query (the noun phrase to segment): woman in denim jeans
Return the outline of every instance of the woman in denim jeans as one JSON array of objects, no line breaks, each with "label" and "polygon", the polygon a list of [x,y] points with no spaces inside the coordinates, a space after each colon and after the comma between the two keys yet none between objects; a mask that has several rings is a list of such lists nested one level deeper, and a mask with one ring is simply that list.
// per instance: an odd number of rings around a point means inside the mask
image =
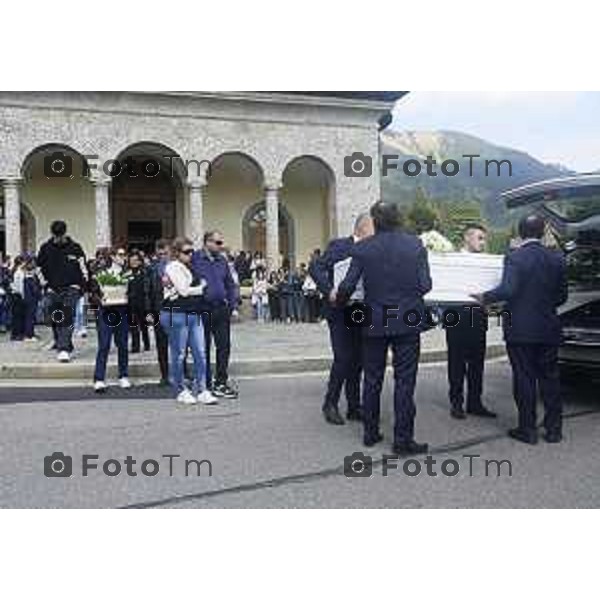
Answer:
[{"label": "woman in denim jeans", "polygon": [[[204,331],[201,316],[198,311],[198,297],[202,295],[206,284],[194,278],[190,266],[192,256],[194,249],[191,241],[186,238],[177,238],[173,243],[172,253],[173,259],[166,265],[164,283],[164,301],[160,316],[160,323],[169,338],[170,379],[178,401],[183,404],[217,404],[217,399],[205,388],[206,361]],[[191,391],[186,385],[184,375],[184,362],[188,346],[193,357],[194,367],[194,379]]]},{"label": "woman in denim jeans", "polygon": [[98,343],[94,375],[94,389],[96,393],[106,393],[107,386],[105,380],[107,364],[113,336],[118,354],[118,382],[120,387],[124,389],[132,388],[128,376],[128,344],[129,324],[128,307],[126,299],[122,304],[105,304],[102,287],[98,282],[100,275],[104,273],[119,277],[127,278],[123,268],[114,258],[114,254],[111,255],[109,249],[101,249],[96,254],[96,259],[93,269],[93,275],[90,281],[90,302],[99,307],[96,326],[97,326]]}]

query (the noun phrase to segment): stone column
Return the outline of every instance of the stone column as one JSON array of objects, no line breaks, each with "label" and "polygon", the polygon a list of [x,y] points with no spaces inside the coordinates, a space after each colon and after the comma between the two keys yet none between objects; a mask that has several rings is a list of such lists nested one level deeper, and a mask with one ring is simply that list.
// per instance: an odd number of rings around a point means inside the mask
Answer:
[{"label": "stone column", "polygon": [[20,179],[8,179],[3,182],[4,198],[5,233],[6,249],[6,254],[14,257],[21,253],[21,221],[20,198]]},{"label": "stone column", "polygon": [[110,247],[112,243],[109,195],[109,190],[110,180],[104,179],[92,180],[95,190],[95,214],[96,248]]},{"label": "stone column", "polygon": [[265,191],[266,217],[266,254],[267,264],[269,269],[277,269],[280,265],[279,236],[279,194],[280,188],[275,186],[268,186]]},{"label": "stone column", "polygon": [[189,232],[189,236],[196,248],[200,248],[203,243],[203,236],[204,232],[203,225],[203,207],[205,182],[201,180],[195,180],[188,183],[189,220],[190,220],[189,226],[186,228]]}]

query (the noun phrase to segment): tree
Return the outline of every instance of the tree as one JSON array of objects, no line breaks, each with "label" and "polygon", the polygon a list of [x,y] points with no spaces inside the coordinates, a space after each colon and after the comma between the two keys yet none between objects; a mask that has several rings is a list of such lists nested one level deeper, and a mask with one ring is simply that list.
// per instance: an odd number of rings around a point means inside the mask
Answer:
[{"label": "tree", "polygon": [[408,209],[405,214],[405,225],[408,230],[418,235],[424,232],[437,228],[439,220],[439,211],[437,207],[425,193],[422,188],[418,187],[415,192],[415,199],[413,203]]}]

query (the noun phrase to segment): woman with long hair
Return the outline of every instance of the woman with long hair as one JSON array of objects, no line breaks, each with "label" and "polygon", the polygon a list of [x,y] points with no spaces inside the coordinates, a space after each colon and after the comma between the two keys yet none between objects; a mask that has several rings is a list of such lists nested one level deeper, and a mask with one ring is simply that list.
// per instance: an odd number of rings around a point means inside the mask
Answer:
[{"label": "woman with long hair", "polygon": [[[205,335],[201,315],[198,309],[199,299],[203,294],[206,284],[205,280],[199,280],[193,275],[190,265],[194,250],[192,242],[186,238],[178,238],[173,241],[172,252],[172,259],[165,268],[164,300],[160,316],[160,324],[167,334],[169,342],[170,369],[169,376],[178,402],[185,404],[216,404],[217,400],[206,388],[206,368]],[[192,354],[194,366],[194,375],[191,391],[186,384],[184,374],[184,362],[188,346]]]}]

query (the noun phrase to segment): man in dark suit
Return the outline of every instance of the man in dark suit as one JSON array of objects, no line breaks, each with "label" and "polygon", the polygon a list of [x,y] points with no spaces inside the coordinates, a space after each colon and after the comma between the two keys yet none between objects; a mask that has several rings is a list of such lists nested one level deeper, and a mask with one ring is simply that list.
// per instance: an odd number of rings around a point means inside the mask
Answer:
[{"label": "man in dark suit", "polygon": [[559,382],[558,349],[561,339],[561,327],[556,308],[565,302],[568,296],[566,266],[562,253],[544,247],[541,242],[545,229],[545,220],[534,214],[523,219],[519,224],[520,245],[506,256],[502,280],[499,286],[477,298],[484,304],[488,304],[502,301],[506,302],[504,318],[504,334],[509,358],[513,372],[513,391],[519,415],[518,427],[509,431],[510,436],[524,443],[535,444],[538,440],[536,413],[537,390],[539,390],[545,409],[544,427],[546,442],[557,443],[562,440],[562,407]]},{"label": "man in dark suit", "polygon": [[[482,403],[483,377],[486,350],[487,316],[481,308],[465,305],[457,309],[459,318],[458,322],[445,326],[447,344],[450,411],[451,416],[456,419],[465,419],[467,413],[479,417],[496,417],[495,413],[486,408]],[[460,251],[464,253],[482,253],[485,249],[487,230],[482,224],[470,224],[463,230],[463,246]],[[466,413],[464,409],[465,400],[464,396],[465,378],[467,383],[466,406]]]},{"label": "man in dark suit", "polygon": [[343,300],[350,296],[361,278],[364,286],[365,303],[362,315],[360,310],[346,311],[346,324],[350,326],[360,324],[364,337],[363,366],[364,370],[363,403],[364,443],[369,448],[383,439],[379,430],[380,410],[380,397],[385,371],[388,348],[392,347],[395,385],[394,393],[395,422],[393,452],[399,455],[408,455],[426,452],[429,445],[416,443],[414,439],[414,421],[416,412],[414,396],[420,348],[420,334],[427,322],[423,297],[432,287],[426,249],[417,237],[400,231],[401,219],[397,205],[378,202],[371,209],[376,234],[353,247],[350,268],[338,291],[339,300]]},{"label": "man in dark suit", "polygon": [[359,329],[346,327],[344,321],[344,307],[336,304],[336,291],[334,287],[334,271],[337,264],[349,259],[350,253],[356,242],[373,234],[372,218],[367,214],[360,214],[356,220],[353,235],[332,240],[323,254],[315,257],[309,266],[309,272],[324,298],[323,312],[329,327],[333,359],[325,398],[322,410],[326,421],[335,425],[344,425],[344,419],[339,413],[338,406],[342,388],[344,386],[347,402],[347,419],[353,421],[361,420],[360,393],[360,380],[362,372],[361,356],[362,352],[361,333]]}]

